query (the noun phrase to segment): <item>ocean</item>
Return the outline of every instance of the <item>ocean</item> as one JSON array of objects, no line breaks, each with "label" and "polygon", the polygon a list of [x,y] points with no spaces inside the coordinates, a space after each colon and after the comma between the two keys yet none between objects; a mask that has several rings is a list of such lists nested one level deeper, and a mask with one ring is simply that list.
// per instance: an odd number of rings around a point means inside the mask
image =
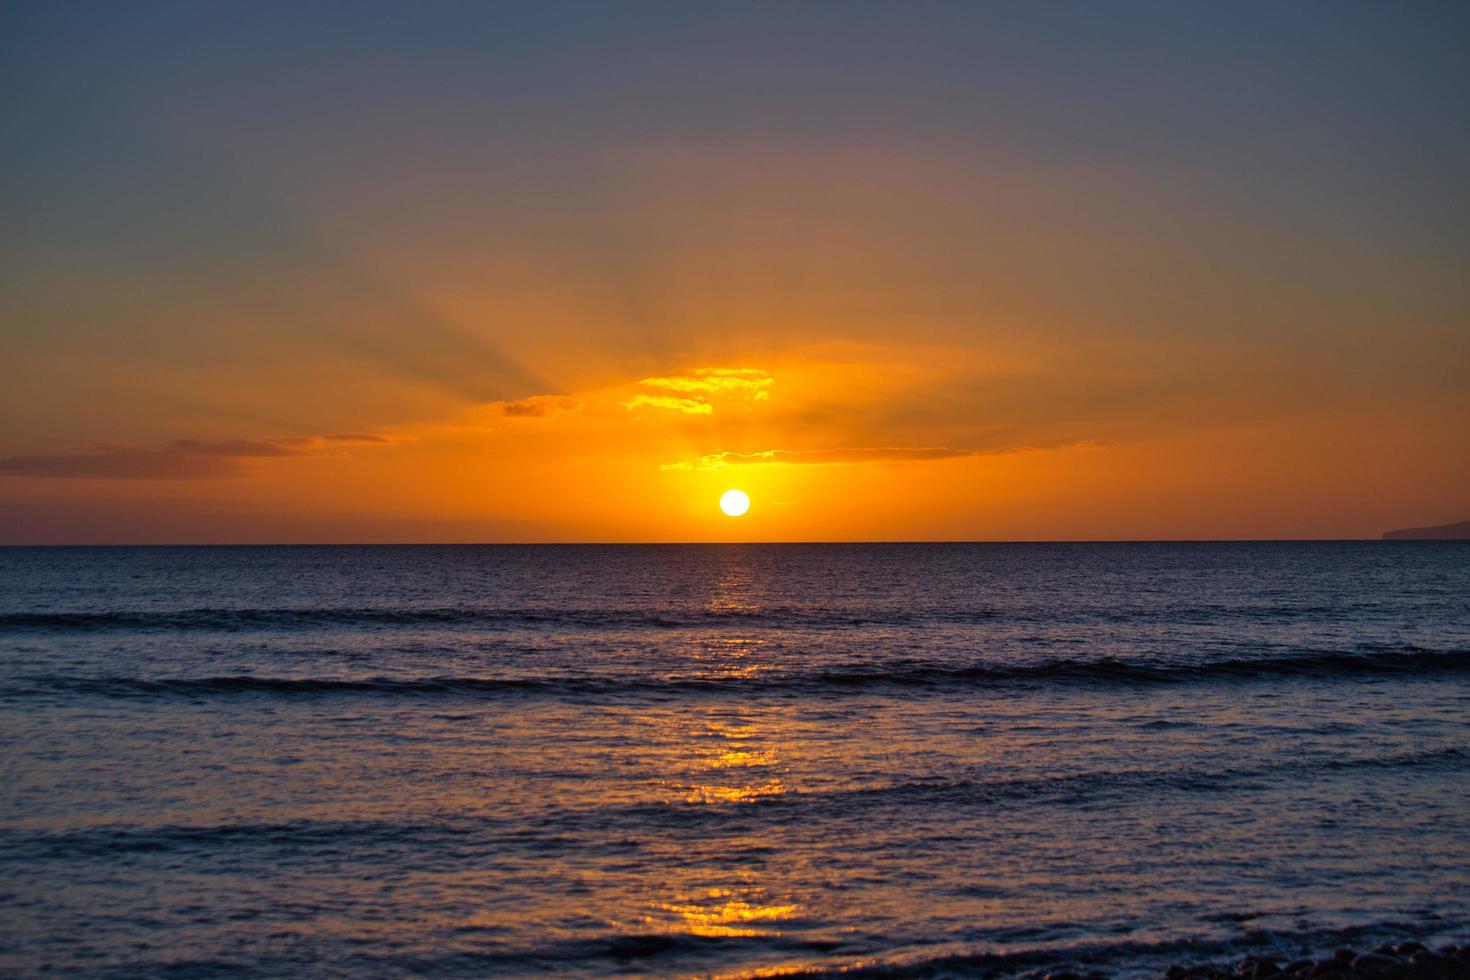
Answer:
[{"label": "ocean", "polygon": [[1408,938],[1465,940],[1470,922],[1470,544],[1458,542],[81,548],[0,548],[0,971],[98,976],[767,975],[798,970],[880,976],[1006,974],[1061,969],[1156,977],[1166,964]]}]

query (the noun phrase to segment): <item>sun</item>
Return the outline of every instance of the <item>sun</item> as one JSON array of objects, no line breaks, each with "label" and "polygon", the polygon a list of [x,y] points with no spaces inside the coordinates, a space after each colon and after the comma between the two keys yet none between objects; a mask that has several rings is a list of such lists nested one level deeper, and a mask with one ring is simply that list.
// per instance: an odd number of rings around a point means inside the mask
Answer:
[{"label": "sun", "polygon": [[744,491],[737,489],[729,489],[720,498],[719,504],[720,508],[728,517],[739,517],[745,514],[750,506],[750,498]]}]

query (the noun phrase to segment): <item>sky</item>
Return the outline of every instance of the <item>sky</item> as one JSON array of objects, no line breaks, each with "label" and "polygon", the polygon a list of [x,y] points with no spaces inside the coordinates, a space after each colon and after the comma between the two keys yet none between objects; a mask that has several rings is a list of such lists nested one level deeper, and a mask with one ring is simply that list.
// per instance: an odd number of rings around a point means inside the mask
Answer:
[{"label": "sky", "polygon": [[[0,543],[152,543],[1349,538],[1470,518],[1470,43],[1466,3],[964,2],[103,3],[10,0],[0,17]],[[716,502],[732,486],[750,493],[750,513],[729,519]]]}]

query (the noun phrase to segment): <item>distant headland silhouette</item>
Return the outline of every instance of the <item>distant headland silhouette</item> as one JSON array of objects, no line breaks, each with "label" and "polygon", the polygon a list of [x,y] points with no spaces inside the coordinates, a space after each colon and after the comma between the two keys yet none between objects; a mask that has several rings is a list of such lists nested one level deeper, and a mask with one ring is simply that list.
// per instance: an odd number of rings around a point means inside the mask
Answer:
[{"label": "distant headland silhouette", "polygon": [[1470,520],[1442,525],[1410,528],[1385,532],[1382,536],[1382,540],[1470,540]]}]

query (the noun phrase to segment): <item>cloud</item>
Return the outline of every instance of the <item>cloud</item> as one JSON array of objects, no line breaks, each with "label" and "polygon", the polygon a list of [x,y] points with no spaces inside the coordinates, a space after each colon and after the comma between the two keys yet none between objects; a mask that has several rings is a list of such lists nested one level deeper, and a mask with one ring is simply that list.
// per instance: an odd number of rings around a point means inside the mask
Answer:
[{"label": "cloud", "polygon": [[116,449],[84,454],[16,456],[0,458],[0,476],[41,478],[167,480],[204,479],[228,477],[242,473],[241,457],[217,451],[194,452],[176,447],[162,450]]},{"label": "cloud", "polygon": [[319,437],[320,439],[331,442],[385,444],[391,441],[385,436],[371,434],[351,433],[341,433],[339,434],[328,434]]},{"label": "cloud", "polygon": [[659,395],[638,394],[626,402],[622,403],[624,408],[631,410],[644,405],[652,407],[682,412],[688,414],[712,414],[713,406],[708,402],[698,399]]},{"label": "cloud", "polygon": [[179,439],[172,444],[172,448],[153,452],[157,454],[175,454],[185,456],[215,456],[241,458],[278,457],[302,455],[302,450],[295,448],[285,441],[228,440],[223,442],[207,443],[191,439]]},{"label": "cloud", "polygon": [[757,400],[765,400],[774,382],[773,378],[758,369],[740,368],[706,368],[697,370],[691,374],[645,378],[639,381],[640,385],[683,393],[748,395]]},{"label": "cloud", "polygon": [[395,440],[386,436],[361,433],[335,433],[329,434],[274,439],[266,441],[260,445],[278,448],[289,448],[291,452],[274,452],[242,453],[238,455],[257,455],[261,456],[284,455],[305,455],[311,453],[333,450],[343,445],[359,444],[364,445],[383,445],[392,444]]},{"label": "cloud", "polygon": [[689,373],[645,378],[637,382],[638,386],[674,394],[640,393],[622,405],[627,409],[646,406],[693,414],[713,414],[715,399],[757,402],[768,401],[775,379],[763,370],[752,368],[701,368]]},{"label": "cloud", "polygon": [[558,414],[580,410],[583,404],[580,400],[569,396],[547,394],[531,396],[515,400],[492,402],[487,406],[491,412],[501,417],[524,418],[540,418]]},{"label": "cloud", "polygon": [[695,463],[684,462],[664,465],[664,469],[709,470],[735,465],[770,464],[851,464],[877,462],[904,462],[937,460],[982,455],[980,451],[940,447],[856,447],[812,450],[767,450],[750,453],[725,452],[705,455]]},{"label": "cloud", "polygon": [[387,443],[386,437],[366,434],[332,434],[320,436],[267,440],[240,439],[211,442],[180,438],[161,450],[101,445],[92,452],[0,457],[0,477],[79,479],[165,480],[217,479],[237,476],[247,472],[244,461],[253,459],[290,458],[313,455],[328,443]]},{"label": "cloud", "polygon": [[1098,448],[1112,444],[1106,441],[1091,440],[1053,447],[1027,446],[985,449],[969,449],[945,447],[854,447],[808,450],[767,450],[749,453],[725,452],[705,455],[695,462],[683,461],[661,465],[664,470],[709,470],[738,465],[777,464],[805,464],[810,465],[857,464],[881,462],[920,462],[986,456],[1007,455],[1063,448],[1077,449]]}]

